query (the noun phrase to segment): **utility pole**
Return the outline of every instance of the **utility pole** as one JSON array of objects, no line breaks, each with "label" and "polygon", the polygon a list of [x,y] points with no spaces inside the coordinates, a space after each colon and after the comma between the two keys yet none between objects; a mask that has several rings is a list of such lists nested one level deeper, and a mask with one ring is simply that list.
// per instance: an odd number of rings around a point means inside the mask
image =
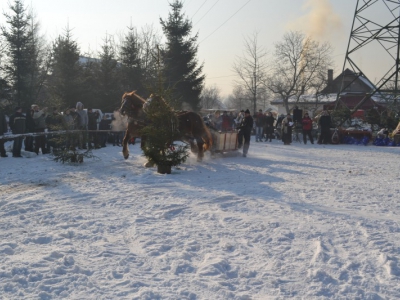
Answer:
[{"label": "utility pole", "polygon": [[[343,75],[342,85],[337,95],[335,108],[336,110],[341,95],[350,85],[360,77],[371,82],[361,68],[355,61],[358,55],[368,47],[374,46],[374,61],[369,61],[377,67],[381,64],[383,56],[387,56],[387,60],[391,63],[377,82],[371,92],[366,94],[360,102],[353,108],[352,113],[358,110],[367,100],[373,96],[379,97],[385,100],[388,106],[397,111],[400,97],[399,85],[400,57],[400,0],[357,0],[352,27],[349,39],[343,69],[343,73],[347,67],[352,70],[356,75],[352,81],[345,83]],[[375,49],[380,50],[382,56],[375,53]],[[385,17],[381,16],[385,13]],[[380,14],[380,18],[376,17]]]}]

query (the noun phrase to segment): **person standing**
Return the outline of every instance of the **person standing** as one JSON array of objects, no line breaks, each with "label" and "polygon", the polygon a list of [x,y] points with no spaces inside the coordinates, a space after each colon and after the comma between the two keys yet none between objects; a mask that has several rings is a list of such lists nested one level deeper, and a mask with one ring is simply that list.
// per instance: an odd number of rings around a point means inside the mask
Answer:
[{"label": "person standing", "polygon": [[84,109],[84,107],[83,103],[77,101],[76,106],[76,112],[79,116],[79,124],[77,129],[82,131],[79,134],[79,147],[83,149],[87,149],[86,142],[87,144],[87,137],[88,121],[88,117],[87,113]]},{"label": "person standing", "polygon": [[285,117],[284,113],[283,115],[282,113],[277,119],[276,123],[277,135],[278,135],[277,139],[281,139],[282,137],[281,138],[282,126],[282,122]]},{"label": "person standing", "polygon": [[[33,117],[34,110],[32,108],[28,108],[26,111],[25,118],[26,116],[26,133],[34,133],[35,131],[35,123]],[[25,137],[25,151],[32,152],[34,152],[34,137],[33,135],[29,135]]]},{"label": "person standing", "polygon": [[[13,134],[23,134],[25,133],[26,125],[26,119],[25,115],[22,114],[22,109],[21,107],[17,107],[15,108],[15,112],[14,114],[10,116],[9,123],[11,129]],[[21,152],[23,140],[23,137],[15,137],[13,143],[13,157],[22,157]]]},{"label": "person standing", "polygon": [[284,145],[290,145],[292,141],[292,128],[294,124],[293,120],[290,114],[287,114],[286,119],[285,117],[282,121],[282,140],[284,143]]},{"label": "person standing", "polygon": [[312,135],[312,126],[313,122],[311,118],[309,117],[308,113],[305,113],[304,116],[301,121],[302,125],[303,139],[304,144],[307,144],[307,136],[308,136],[311,143],[311,144],[315,144],[314,143]]},{"label": "person standing", "polygon": [[211,118],[211,126],[214,130],[219,131],[221,130],[222,124],[222,118],[220,114],[220,111],[217,110]]},{"label": "person standing", "polygon": [[[97,122],[99,117],[99,113],[98,111],[94,111],[94,113],[92,108],[88,108],[88,122],[89,138],[88,142],[89,148],[90,149],[94,148],[96,149],[100,148],[100,144],[97,132]],[[92,145],[93,142],[93,147]]]},{"label": "person standing", "polygon": [[265,125],[265,115],[263,114],[261,109],[259,109],[259,111],[257,115],[255,116],[256,120],[255,119],[256,131],[256,142],[261,142],[262,140],[264,127]]},{"label": "person standing", "polygon": [[269,142],[272,142],[272,138],[274,133],[274,125],[275,119],[273,116],[271,112],[268,112],[265,119],[265,125],[266,139],[265,141],[269,140]]},{"label": "person standing", "polygon": [[237,135],[238,139],[238,149],[242,149],[241,148],[243,144],[243,133],[239,128],[244,118],[244,110],[241,110],[238,114],[235,120],[236,128],[238,131]]},{"label": "person standing", "polygon": [[222,116],[221,119],[222,120],[221,125],[221,130],[224,131],[228,131],[232,130],[232,121],[231,117],[227,114],[227,111],[224,111]]},{"label": "person standing", "polygon": [[239,127],[240,131],[242,131],[243,136],[244,140],[243,151],[243,157],[246,157],[249,149],[250,143],[251,134],[253,127],[253,119],[250,114],[250,111],[247,109],[246,108],[245,115],[240,126]]},{"label": "person standing", "polygon": [[331,129],[331,118],[330,116],[326,110],[325,109],[322,113],[322,115],[319,120],[320,132],[320,136],[318,142],[320,144],[327,144],[330,142],[331,136],[330,127]]},{"label": "person standing", "polygon": [[[35,123],[35,132],[40,133],[41,133],[45,132],[46,126],[47,108],[40,109],[40,107],[39,106],[35,104],[31,106],[34,111],[33,115],[33,119]],[[34,151],[38,156],[39,150],[40,147],[43,155],[48,153],[46,147],[46,136],[44,135],[39,135],[35,137],[35,147]]]},{"label": "person standing", "polygon": [[[4,113],[1,107],[0,108],[0,134],[1,136],[8,132],[8,128],[6,118]],[[5,141],[4,139],[0,139],[0,156],[3,157],[8,157],[8,155],[6,153],[4,145]]]}]

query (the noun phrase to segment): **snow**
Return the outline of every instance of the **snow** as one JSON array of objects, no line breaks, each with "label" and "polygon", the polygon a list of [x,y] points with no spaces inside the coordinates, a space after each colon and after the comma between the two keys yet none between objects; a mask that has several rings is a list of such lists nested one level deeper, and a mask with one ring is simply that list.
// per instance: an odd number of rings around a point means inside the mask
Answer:
[{"label": "snow", "polygon": [[253,137],[247,159],[233,153],[211,158],[208,153],[203,163],[197,163],[193,155],[169,175],[159,175],[154,168],[143,168],[145,161],[137,145],[130,146],[131,156],[127,161],[123,159],[120,147],[108,147],[93,151],[98,160],[85,159],[82,165],[65,165],[52,161],[51,155],[40,155],[30,158],[0,158],[0,299],[290,299],[400,299],[400,188],[399,147],[385,147],[346,145],[306,145],[297,143],[287,146],[276,140],[271,143],[255,143]]}]

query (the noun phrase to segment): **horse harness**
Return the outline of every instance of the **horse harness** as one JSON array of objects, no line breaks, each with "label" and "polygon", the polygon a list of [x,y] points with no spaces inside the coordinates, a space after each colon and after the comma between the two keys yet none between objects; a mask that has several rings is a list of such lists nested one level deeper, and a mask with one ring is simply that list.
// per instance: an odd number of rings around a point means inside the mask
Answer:
[{"label": "horse harness", "polygon": [[146,119],[144,116],[140,116],[139,110],[143,108],[132,104],[128,104],[129,101],[125,98],[123,100],[124,102],[122,106],[122,108],[124,108],[125,113],[128,117],[128,123],[133,123],[134,125],[145,126],[147,123]]}]

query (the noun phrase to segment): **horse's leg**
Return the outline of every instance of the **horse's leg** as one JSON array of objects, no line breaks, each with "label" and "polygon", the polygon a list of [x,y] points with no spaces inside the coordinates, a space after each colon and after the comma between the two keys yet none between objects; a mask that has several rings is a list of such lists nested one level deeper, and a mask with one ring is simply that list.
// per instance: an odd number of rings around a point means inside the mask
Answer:
[{"label": "horse's leg", "polygon": [[199,162],[201,162],[204,156],[204,142],[202,138],[196,138],[197,146],[198,150],[197,148],[198,153],[197,160]]},{"label": "horse's leg", "polygon": [[[141,136],[141,146],[142,152],[146,144],[146,138],[145,136]],[[155,166],[154,162],[150,161],[147,161],[144,165],[144,167],[148,168],[149,167],[153,167]]]},{"label": "horse's leg", "polygon": [[128,144],[130,137],[129,128],[128,128],[125,133],[125,135],[123,139],[123,150],[122,150],[124,158],[127,159],[129,158],[129,151]]}]

